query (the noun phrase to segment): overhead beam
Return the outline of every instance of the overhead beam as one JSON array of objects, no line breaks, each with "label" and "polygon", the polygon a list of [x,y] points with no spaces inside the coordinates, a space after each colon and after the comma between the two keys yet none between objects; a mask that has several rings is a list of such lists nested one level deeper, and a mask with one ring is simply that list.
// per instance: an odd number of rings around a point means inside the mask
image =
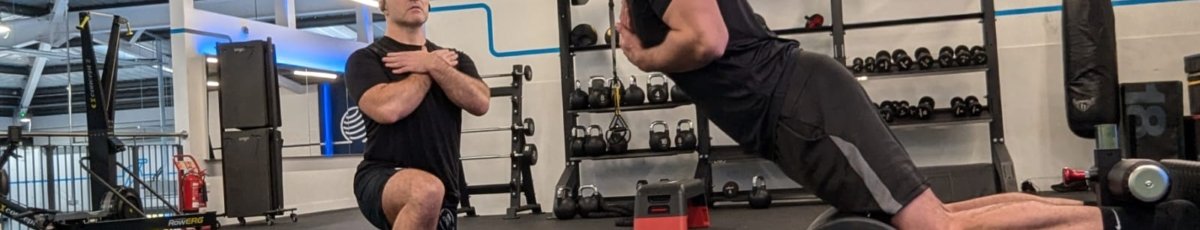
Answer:
[{"label": "overhead beam", "polygon": [[149,5],[162,4],[167,4],[170,0],[146,0],[142,1],[123,2],[110,4],[99,4],[86,6],[74,7],[70,7],[69,11],[73,12],[82,11],[95,10],[116,8],[129,7]]},{"label": "overhead beam", "polygon": [[50,13],[50,5],[48,4],[44,7],[33,6],[21,4],[9,3],[2,3],[0,6],[0,11],[9,13],[19,15],[30,17],[35,17],[45,15]]},{"label": "overhead beam", "polygon": [[[18,110],[13,116],[14,124],[18,124],[20,118],[28,111],[30,103],[38,87],[39,80],[43,75],[43,71],[46,65],[48,59],[44,57],[37,57],[32,59],[31,70],[28,77],[19,103]],[[49,51],[52,45],[45,43],[40,43],[38,49],[42,51]]]},{"label": "overhead beam", "polygon": [[295,0],[275,0],[274,9],[275,14],[274,16],[275,24],[280,26],[292,28],[296,28],[296,17]]},{"label": "overhead beam", "polygon": [[[62,65],[48,65],[44,67],[43,74],[48,75],[61,74],[69,72],[78,72],[82,70],[82,65],[76,64],[69,66],[64,64]],[[158,59],[121,59],[119,65],[120,68],[139,66],[158,65]],[[0,73],[20,75],[24,75],[30,73],[31,69],[29,66],[17,66],[0,64]]]}]

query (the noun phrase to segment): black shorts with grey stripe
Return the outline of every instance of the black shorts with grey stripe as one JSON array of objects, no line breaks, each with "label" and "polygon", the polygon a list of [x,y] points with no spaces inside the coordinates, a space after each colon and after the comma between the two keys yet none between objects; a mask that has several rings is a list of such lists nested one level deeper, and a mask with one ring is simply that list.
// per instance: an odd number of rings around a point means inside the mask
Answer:
[{"label": "black shorts with grey stripe", "polygon": [[774,151],[766,157],[776,162],[787,176],[810,189],[821,199],[843,212],[895,215],[928,187],[927,182],[918,172],[906,151],[879,116],[863,88],[844,66],[831,58],[823,55],[800,51],[797,60],[797,74],[778,90],[774,99],[778,100],[778,119],[773,127],[767,126],[775,131]]}]

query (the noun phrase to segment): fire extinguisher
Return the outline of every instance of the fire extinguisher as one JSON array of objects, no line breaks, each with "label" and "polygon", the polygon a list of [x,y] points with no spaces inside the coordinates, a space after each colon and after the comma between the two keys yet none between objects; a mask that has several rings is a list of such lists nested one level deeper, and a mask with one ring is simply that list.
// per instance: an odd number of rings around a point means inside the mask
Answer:
[{"label": "fire extinguisher", "polygon": [[174,156],[174,163],[178,171],[179,191],[180,191],[179,202],[180,211],[186,213],[199,213],[200,209],[206,207],[207,199],[207,190],[205,180],[205,171],[199,167],[196,161],[191,155],[183,154],[179,154]]}]

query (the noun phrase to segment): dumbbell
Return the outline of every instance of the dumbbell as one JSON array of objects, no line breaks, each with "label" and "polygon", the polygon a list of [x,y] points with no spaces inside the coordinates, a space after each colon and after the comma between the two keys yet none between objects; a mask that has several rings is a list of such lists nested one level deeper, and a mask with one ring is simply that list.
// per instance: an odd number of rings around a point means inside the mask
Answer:
[{"label": "dumbbell", "polygon": [[516,158],[517,162],[520,162],[521,164],[529,166],[536,165],[538,158],[538,151],[536,145],[532,144],[526,144],[519,153],[512,156]]},{"label": "dumbbell", "polygon": [[957,63],[954,56],[955,52],[954,49],[948,46],[943,46],[939,51],[937,62],[940,68],[949,68],[957,66]]},{"label": "dumbbell", "polygon": [[988,60],[988,55],[984,47],[980,46],[974,46],[971,48],[972,58],[972,64],[977,65],[983,65],[987,64]]},{"label": "dumbbell", "polygon": [[914,54],[916,61],[918,69],[923,70],[931,69],[935,67],[937,63],[936,62],[929,49],[924,47],[920,47],[916,49]]},{"label": "dumbbell", "polygon": [[906,118],[910,116],[910,106],[908,102],[904,100],[900,100],[902,101],[896,102],[894,104],[894,108],[895,114],[897,118]]},{"label": "dumbbell", "polygon": [[894,105],[892,101],[882,101],[879,106],[879,113],[881,118],[887,123],[891,123],[895,118],[895,109]]},{"label": "dumbbell", "polygon": [[864,60],[861,58],[854,58],[852,61],[852,65],[848,68],[854,73],[862,73],[864,70]]},{"label": "dumbbell", "polygon": [[906,71],[916,68],[913,58],[909,56],[905,50],[901,49],[897,49],[892,52],[892,59],[895,65],[899,71]]},{"label": "dumbbell", "polygon": [[968,115],[969,113],[968,109],[965,105],[963,98],[959,97],[953,97],[950,101],[950,105],[953,111],[953,115],[956,117],[964,117]]},{"label": "dumbbell", "polygon": [[955,48],[955,58],[958,66],[966,66],[971,65],[973,57],[973,53],[971,52],[970,48],[964,45],[960,45]]},{"label": "dumbbell", "polygon": [[726,198],[731,199],[735,199],[739,192],[739,185],[734,181],[729,181],[723,185],[722,189],[722,193]]},{"label": "dumbbell", "polygon": [[918,112],[914,115],[919,119],[926,120],[931,118],[931,116],[935,108],[935,102],[932,97],[926,96],[920,99],[916,107]]},{"label": "dumbbell", "polygon": [[885,50],[881,50],[876,54],[875,58],[876,72],[891,72],[893,67],[895,66],[891,56],[889,52]]},{"label": "dumbbell", "polygon": [[510,129],[517,132],[517,134],[521,134],[527,136],[533,136],[535,132],[535,121],[531,118],[524,118],[520,126],[515,125]]},{"label": "dumbbell", "polygon": [[863,71],[866,73],[873,73],[877,72],[876,59],[873,57],[866,57],[864,61],[864,67]]},{"label": "dumbbell", "polygon": [[971,116],[977,116],[981,115],[982,111],[982,106],[979,101],[976,97],[972,95],[973,96],[967,96],[964,100],[965,105],[967,108],[967,113]]}]

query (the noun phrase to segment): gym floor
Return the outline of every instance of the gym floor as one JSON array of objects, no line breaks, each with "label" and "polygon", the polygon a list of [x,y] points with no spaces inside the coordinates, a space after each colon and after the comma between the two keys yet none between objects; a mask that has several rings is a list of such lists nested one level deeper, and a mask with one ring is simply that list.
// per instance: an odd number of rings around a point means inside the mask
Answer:
[{"label": "gym floor", "polygon": [[[741,206],[715,208],[711,212],[711,230],[754,229],[805,229],[820,214],[829,207],[825,205],[799,205],[783,206],[777,205],[767,209],[759,210]],[[540,215],[520,214],[520,219],[506,220],[499,216],[459,217],[459,229],[470,230],[477,229],[500,230],[545,230],[568,229],[577,230],[614,229],[617,218],[589,219],[577,219],[563,221],[553,220],[550,211]],[[342,230],[373,229],[371,225],[365,221],[357,209],[341,210],[300,216],[299,222],[295,223],[285,220],[270,227],[262,222],[251,222],[244,226],[225,226],[229,229],[262,230],[269,229]]]}]

